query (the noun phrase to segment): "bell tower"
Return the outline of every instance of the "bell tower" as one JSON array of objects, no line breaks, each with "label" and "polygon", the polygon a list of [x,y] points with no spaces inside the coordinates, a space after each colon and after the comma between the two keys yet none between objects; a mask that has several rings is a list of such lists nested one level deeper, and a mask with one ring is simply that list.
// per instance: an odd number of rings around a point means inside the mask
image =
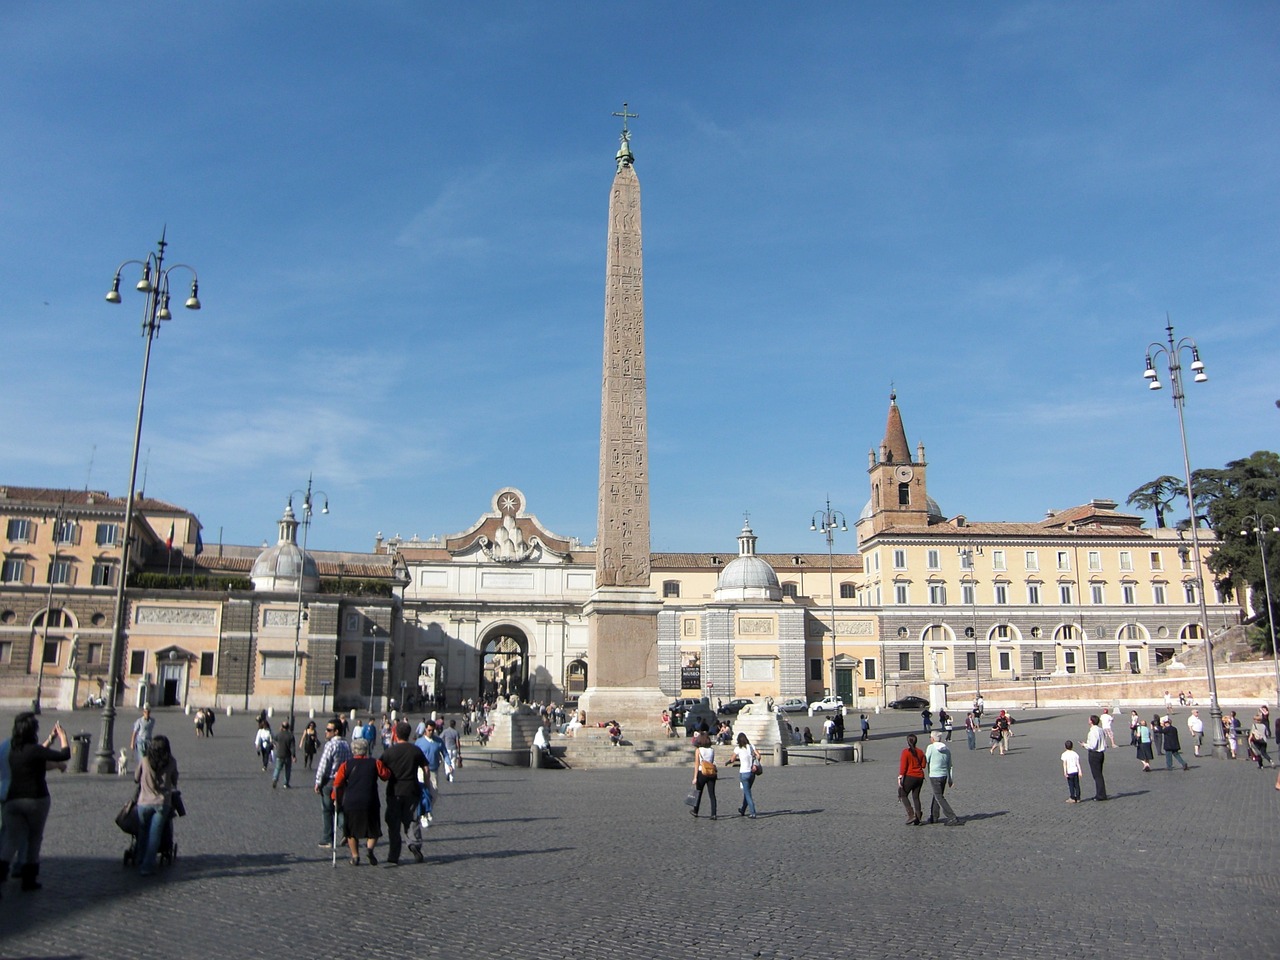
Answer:
[{"label": "bell tower", "polygon": [[895,392],[891,390],[885,434],[877,450],[870,450],[868,456],[871,499],[869,506],[857,523],[860,542],[891,527],[926,527],[930,521],[930,503],[927,495],[925,451],[922,442],[917,445],[915,457],[912,458]]}]

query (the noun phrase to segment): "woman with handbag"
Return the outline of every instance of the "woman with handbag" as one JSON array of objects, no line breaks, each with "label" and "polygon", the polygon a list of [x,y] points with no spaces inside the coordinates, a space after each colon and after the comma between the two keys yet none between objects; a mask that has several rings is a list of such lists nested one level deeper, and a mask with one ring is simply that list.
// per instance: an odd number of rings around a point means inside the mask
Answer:
[{"label": "woman with handbag", "polygon": [[917,749],[917,736],[911,733],[907,738],[908,745],[900,754],[900,766],[898,778],[898,795],[907,813],[906,825],[920,825],[922,818],[922,811],[920,799],[920,792],[925,779],[924,768],[925,758],[923,752]]},{"label": "woman with handbag", "polygon": [[715,754],[710,737],[705,731],[696,737],[694,752],[695,756],[693,784],[697,792],[697,799],[690,812],[695,818],[699,816],[699,811],[704,789],[708,792],[710,800],[711,818],[714,822],[717,818],[716,784],[718,773],[714,760]]},{"label": "woman with handbag", "polygon": [[166,736],[157,735],[150,740],[147,750],[134,776],[139,788],[136,807],[138,824],[136,859],[141,877],[154,874],[156,860],[161,850],[171,844],[171,822],[174,814],[173,796],[178,780],[178,768]]},{"label": "woman with handbag", "polygon": [[738,811],[739,815],[754,819],[757,815],[752,792],[753,784],[762,771],[759,752],[753,747],[745,733],[737,734],[734,762],[739,766],[740,785],[743,792],[743,802]]}]

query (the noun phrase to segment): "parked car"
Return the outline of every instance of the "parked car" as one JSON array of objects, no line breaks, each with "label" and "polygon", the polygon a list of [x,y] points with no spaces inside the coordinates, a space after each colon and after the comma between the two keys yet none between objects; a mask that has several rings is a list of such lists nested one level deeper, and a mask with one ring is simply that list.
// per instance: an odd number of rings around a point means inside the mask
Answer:
[{"label": "parked car", "polygon": [[827,696],[808,705],[808,712],[811,717],[819,713],[832,712],[839,712],[843,714],[845,705],[842,699],[838,696]]},{"label": "parked car", "polygon": [[667,709],[673,713],[685,714],[702,702],[700,698],[680,698],[672,702]]},{"label": "parked car", "polygon": [[808,702],[805,698],[792,697],[776,703],[776,709],[786,713],[805,712],[808,710]]},{"label": "parked car", "polygon": [[888,706],[893,709],[908,710],[922,710],[929,707],[930,703],[927,698],[912,695],[904,697],[889,703]]},{"label": "parked car", "polygon": [[718,711],[721,714],[732,715],[736,715],[746,706],[755,702],[749,698],[736,698],[724,704],[722,708]]}]

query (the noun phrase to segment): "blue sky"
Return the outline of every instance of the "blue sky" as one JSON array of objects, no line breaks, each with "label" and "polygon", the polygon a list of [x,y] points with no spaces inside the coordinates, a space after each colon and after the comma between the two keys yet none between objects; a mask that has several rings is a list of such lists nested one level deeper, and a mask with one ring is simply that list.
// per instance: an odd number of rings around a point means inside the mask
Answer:
[{"label": "blue sky", "polygon": [[1140,483],[1182,467],[1170,393],[1143,389],[1143,352],[1166,324],[1198,340],[1212,380],[1188,391],[1187,422],[1193,467],[1215,466],[1277,444],[1280,8],[1270,4],[1100,3],[869,4],[505,3],[11,3],[0,6],[0,312],[7,404],[0,426],[0,483],[125,491],[143,344],[132,267],[120,307],[102,300],[119,262],[146,256],[167,224],[170,260],[197,267],[204,310],[177,312],[154,346],[143,443],[148,493],[196,511],[211,543],[272,541],[285,497],[314,474],[333,511],[312,527],[312,547],[370,550],[375,534],[428,537],[468,527],[500,487],[514,484],[553,531],[591,541],[595,526],[606,210],[622,102],[628,100],[643,200],[654,550],[729,550],[748,510],[762,551],[823,550],[808,521],[828,497],[853,520],[867,498],[867,452],[883,435],[890,383],[896,386],[910,444],[926,443],[931,493],[945,512],[980,520],[1030,520],[1095,497],[1123,498]]}]

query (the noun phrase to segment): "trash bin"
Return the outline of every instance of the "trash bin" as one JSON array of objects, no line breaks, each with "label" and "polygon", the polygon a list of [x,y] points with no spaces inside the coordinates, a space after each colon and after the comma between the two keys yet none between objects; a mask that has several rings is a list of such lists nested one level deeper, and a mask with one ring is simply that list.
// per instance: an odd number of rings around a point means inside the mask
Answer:
[{"label": "trash bin", "polygon": [[70,772],[77,773],[87,773],[89,752],[91,737],[88,733],[82,732],[72,736],[71,759]]}]

